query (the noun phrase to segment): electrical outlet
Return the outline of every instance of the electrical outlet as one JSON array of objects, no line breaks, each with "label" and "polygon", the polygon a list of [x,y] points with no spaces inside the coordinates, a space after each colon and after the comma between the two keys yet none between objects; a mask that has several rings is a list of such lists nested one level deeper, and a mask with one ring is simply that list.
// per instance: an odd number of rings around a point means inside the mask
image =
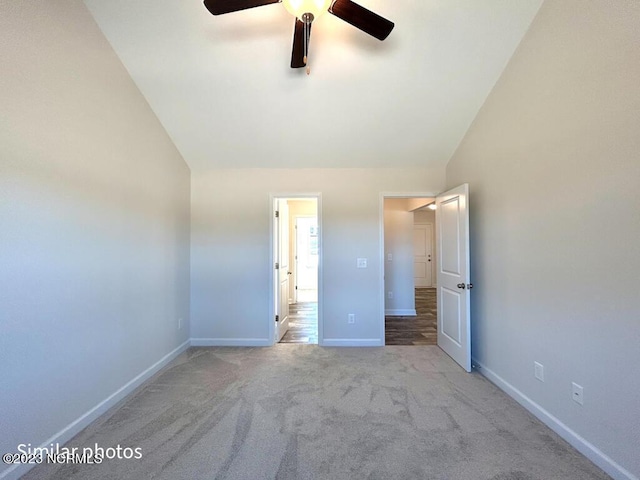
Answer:
[{"label": "electrical outlet", "polygon": [[179,318],[178,321],[178,329],[180,330],[182,327],[182,318]]},{"label": "electrical outlet", "polygon": [[394,292],[390,291],[388,293],[388,299],[393,299],[393,293]]},{"label": "electrical outlet", "polygon": [[349,314],[348,315],[348,323],[350,324],[354,324],[355,322],[355,314],[351,314],[353,313]]},{"label": "electrical outlet", "polygon": [[572,382],[572,399],[577,403],[581,405],[583,405],[583,387],[579,385],[574,382]]},{"label": "electrical outlet", "polygon": [[542,382],[544,382],[544,366],[538,362],[534,362],[534,372],[535,378],[541,381]]},{"label": "electrical outlet", "polygon": [[387,258],[388,261],[393,261],[393,255],[392,253],[388,253]]}]

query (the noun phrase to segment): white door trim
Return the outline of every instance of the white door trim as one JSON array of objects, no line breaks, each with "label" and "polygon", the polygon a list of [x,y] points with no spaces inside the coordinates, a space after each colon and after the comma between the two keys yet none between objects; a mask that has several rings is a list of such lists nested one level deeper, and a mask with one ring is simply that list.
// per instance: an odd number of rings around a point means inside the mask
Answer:
[{"label": "white door trim", "polygon": [[272,218],[275,203],[276,199],[316,199],[317,205],[318,239],[318,345],[324,345],[323,310],[323,236],[322,213],[322,195],[320,192],[300,193],[292,193],[282,192],[282,193],[269,193],[268,215],[269,223],[269,291],[270,305],[268,319],[267,319],[269,327],[268,332],[271,345],[276,345],[275,314],[276,316],[275,294],[275,279],[274,270],[276,260],[274,254],[274,222]]},{"label": "white door trim", "polygon": [[379,263],[380,267],[379,274],[379,325],[380,345],[385,345],[385,266],[386,262],[385,257],[384,228],[384,203],[385,199],[402,198],[415,198],[436,197],[438,193],[430,192],[381,192],[379,195]]}]

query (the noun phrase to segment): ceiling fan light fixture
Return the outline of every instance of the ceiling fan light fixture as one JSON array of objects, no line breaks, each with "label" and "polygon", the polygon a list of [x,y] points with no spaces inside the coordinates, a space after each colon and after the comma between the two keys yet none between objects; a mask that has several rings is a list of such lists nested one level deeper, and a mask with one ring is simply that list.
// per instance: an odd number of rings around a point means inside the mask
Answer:
[{"label": "ceiling fan light fixture", "polygon": [[286,10],[295,17],[295,21],[291,61],[291,68],[298,68],[307,67],[307,75],[310,71],[308,63],[309,43],[312,26],[314,20],[328,11],[334,16],[350,24],[361,31],[382,41],[390,34],[394,27],[394,23],[363,7],[352,0],[204,0],[204,5],[211,14],[220,15],[282,2]]},{"label": "ceiling fan light fixture", "polygon": [[301,19],[304,14],[311,13],[315,19],[317,18],[328,10],[333,0],[283,0],[282,2],[287,11],[297,18]]}]

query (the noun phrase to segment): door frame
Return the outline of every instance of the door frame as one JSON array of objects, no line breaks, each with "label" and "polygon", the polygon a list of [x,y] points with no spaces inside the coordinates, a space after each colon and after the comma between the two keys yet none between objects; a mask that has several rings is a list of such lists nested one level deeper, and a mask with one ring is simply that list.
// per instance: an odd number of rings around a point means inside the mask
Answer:
[{"label": "door frame", "polygon": [[433,192],[381,192],[379,198],[379,243],[380,247],[379,256],[379,263],[380,267],[379,278],[379,328],[381,343],[384,347],[386,343],[385,332],[385,271],[386,261],[384,235],[384,207],[385,199],[400,199],[404,198],[408,199],[415,198],[434,198],[434,202],[438,194]]},{"label": "door frame", "polygon": [[323,264],[323,237],[322,214],[322,196],[320,192],[299,193],[293,193],[281,192],[279,193],[269,193],[268,215],[269,221],[269,261],[268,265],[269,271],[269,299],[268,334],[272,346],[277,343],[276,337],[275,318],[276,313],[275,296],[275,264],[276,260],[274,255],[275,237],[273,214],[278,199],[316,199],[318,234],[318,267],[317,271],[318,279],[317,301],[318,307],[318,345],[322,346],[324,342],[323,313],[323,284],[322,280]]}]

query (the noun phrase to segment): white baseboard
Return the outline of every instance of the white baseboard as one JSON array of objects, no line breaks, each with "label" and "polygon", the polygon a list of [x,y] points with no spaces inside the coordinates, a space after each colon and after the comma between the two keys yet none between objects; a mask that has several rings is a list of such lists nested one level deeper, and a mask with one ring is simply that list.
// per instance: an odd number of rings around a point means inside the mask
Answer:
[{"label": "white baseboard", "polygon": [[[115,392],[41,444],[40,448],[46,448],[53,444],[58,444],[63,445],[103,414],[123,399],[188,348],[191,344],[188,340],[131,380]],[[0,474],[0,480],[16,480],[36,465],[34,464],[23,464],[19,465],[14,465]]]},{"label": "white baseboard", "polygon": [[244,338],[229,339],[227,338],[192,338],[190,342],[191,346],[198,347],[224,346],[245,347],[263,347],[272,346],[273,342],[268,339]]},{"label": "white baseboard", "polygon": [[385,312],[385,316],[417,316],[417,313],[415,309],[386,309]]},{"label": "white baseboard", "polygon": [[384,341],[380,339],[324,339],[321,346],[326,347],[377,347],[384,346]]},{"label": "white baseboard", "polygon": [[472,358],[472,363],[479,372],[520,404],[595,464],[616,480],[639,480],[637,476],[627,470],[617,463],[607,455],[567,426],[561,421],[494,372],[486,367],[476,360]]}]

